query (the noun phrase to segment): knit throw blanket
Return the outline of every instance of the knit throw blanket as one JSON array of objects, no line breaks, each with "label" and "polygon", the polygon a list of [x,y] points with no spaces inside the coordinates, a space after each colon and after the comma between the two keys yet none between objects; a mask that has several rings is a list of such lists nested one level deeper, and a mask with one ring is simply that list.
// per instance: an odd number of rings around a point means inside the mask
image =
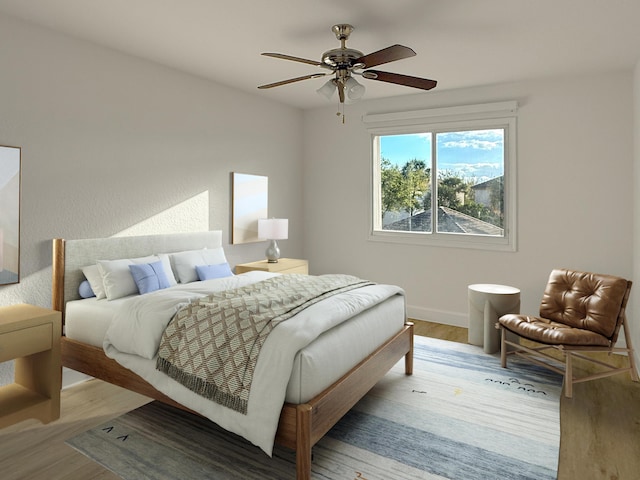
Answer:
[{"label": "knit throw blanket", "polygon": [[240,288],[214,293],[193,302],[179,310],[169,324],[162,337],[159,349],[156,368],[198,394],[246,415],[250,390],[254,371],[262,345],[273,328],[302,310],[332,295],[373,284],[352,276],[339,274],[316,276],[292,274],[278,276]]}]

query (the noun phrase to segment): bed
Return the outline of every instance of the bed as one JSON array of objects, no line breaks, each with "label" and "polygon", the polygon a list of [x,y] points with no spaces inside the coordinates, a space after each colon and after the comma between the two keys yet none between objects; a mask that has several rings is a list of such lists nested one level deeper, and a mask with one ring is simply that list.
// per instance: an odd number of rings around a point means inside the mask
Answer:
[{"label": "bed", "polygon": [[[313,341],[296,353],[284,397],[276,413],[274,442],[296,451],[296,479],[311,479],[311,452],[313,446],[394,365],[404,357],[406,375],[412,374],[413,364],[413,324],[406,322],[404,298],[401,294],[394,294],[370,307],[360,310],[347,320],[321,333]],[[78,286],[86,280],[82,269],[99,261],[136,258],[162,253],[181,252],[200,249],[221,249],[222,232],[217,231],[190,233],[74,240],[53,239],[53,308],[63,313],[62,361],[64,366],[174,406],[206,416],[219,423],[201,410],[199,405],[194,409],[182,394],[175,395],[173,388],[167,391],[153,379],[147,381],[142,377],[146,367],[140,369],[134,365],[108,357],[101,342],[113,321],[111,317],[115,305],[129,301],[127,296],[110,301],[93,298],[81,299]],[[325,302],[333,302],[331,309],[341,309],[338,295],[305,309],[298,315],[317,316]],[[264,279],[257,271],[221,280],[234,286],[237,282],[250,283]],[[333,355],[335,342],[347,342],[348,348],[340,348],[344,355]],[[340,366],[335,365],[333,357],[340,357]],[[176,285],[170,288],[201,288]],[[227,428],[223,421],[222,427],[238,433],[234,428]],[[272,331],[272,337],[278,330],[279,326]],[[373,286],[365,288],[381,288],[386,286]],[[318,380],[311,382],[304,383],[311,378]]]}]

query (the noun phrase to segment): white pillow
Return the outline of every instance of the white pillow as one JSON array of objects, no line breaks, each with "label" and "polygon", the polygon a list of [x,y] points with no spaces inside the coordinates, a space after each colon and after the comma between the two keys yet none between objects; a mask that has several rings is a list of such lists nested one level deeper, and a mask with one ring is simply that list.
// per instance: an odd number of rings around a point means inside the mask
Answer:
[{"label": "white pillow", "polygon": [[170,258],[168,254],[158,254],[157,256],[161,261],[163,266],[164,272],[169,282],[170,286],[173,286],[177,284],[177,281],[174,274],[171,264]]},{"label": "white pillow", "polygon": [[132,276],[128,266],[131,264],[144,264],[156,262],[160,259],[156,255],[131,259],[107,260],[100,260],[96,263],[101,274],[107,300],[111,300],[138,293],[138,289]]},{"label": "white pillow", "polygon": [[89,283],[97,299],[104,299],[106,296],[102,276],[99,270],[97,265],[93,264],[82,268],[83,273],[85,277]]},{"label": "white pillow", "polygon": [[215,265],[227,262],[224,251],[222,247],[216,247],[218,248],[187,251],[170,254],[171,260],[177,274],[179,283],[188,283],[199,280],[196,270],[196,266],[203,265]]}]

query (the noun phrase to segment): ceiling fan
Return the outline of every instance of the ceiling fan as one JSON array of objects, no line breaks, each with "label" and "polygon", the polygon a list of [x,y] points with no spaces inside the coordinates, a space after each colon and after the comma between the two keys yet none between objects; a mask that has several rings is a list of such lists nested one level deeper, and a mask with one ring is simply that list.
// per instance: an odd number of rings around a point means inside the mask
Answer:
[{"label": "ceiling fan", "polygon": [[341,105],[345,102],[345,97],[349,100],[357,100],[364,95],[365,87],[356,81],[353,75],[359,75],[366,79],[401,85],[426,90],[436,87],[437,81],[422,78],[370,69],[372,67],[414,56],[417,54],[411,48],[397,44],[366,55],[357,50],[346,47],[346,42],[355,27],[348,24],[337,24],[332,27],[333,32],[341,43],[340,48],[331,49],[323,53],[320,61],[311,60],[278,53],[261,53],[265,56],[294,61],[324,68],[331,72],[316,73],[259,86],[258,89],[266,89],[327,75],[335,75],[332,79],[325,83],[317,92],[329,99],[337,89]]}]

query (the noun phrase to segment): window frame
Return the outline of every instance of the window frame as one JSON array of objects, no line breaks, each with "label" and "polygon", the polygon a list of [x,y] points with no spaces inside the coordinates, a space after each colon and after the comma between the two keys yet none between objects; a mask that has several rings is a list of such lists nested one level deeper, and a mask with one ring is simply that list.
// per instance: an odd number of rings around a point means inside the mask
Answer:
[{"label": "window frame", "polygon": [[[363,120],[370,135],[370,164],[371,172],[369,212],[369,241],[401,244],[506,251],[517,251],[517,103],[512,101],[489,104],[464,106],[385,114],[364,115]],[[500,128],[504,130],[504,236],[500,237],[484,235],[460,234],[445,232],[437,232],[434,224],[431,232],[408,232],[382,230],[380,214],[381,208],[381,178],[378,136],[424,133],[432,133],[432,145],[436,146],[436,133]],[[431,163],[432,181],[437,175],[435,168],[437,159],[432,155]],[[432,213],[438,206],[433,201]],[[431,195],[438,195],[435,188]]]}]

